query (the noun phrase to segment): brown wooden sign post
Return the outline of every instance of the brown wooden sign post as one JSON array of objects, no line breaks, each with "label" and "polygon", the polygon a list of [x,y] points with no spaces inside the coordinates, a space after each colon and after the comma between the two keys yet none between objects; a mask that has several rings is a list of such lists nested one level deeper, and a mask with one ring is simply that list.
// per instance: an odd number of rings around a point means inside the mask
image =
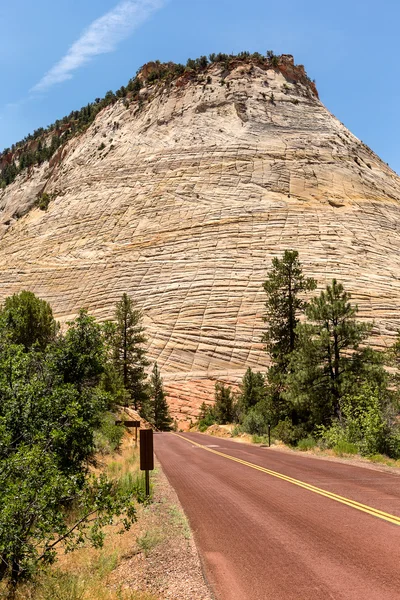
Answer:
[{"label": "brown wooden sign post", "polygon": [[131,427],[135,428],[135,449],[137,446],[137,431],[139,427],[140,429],[140,421],[125,421],[119,420],[114,422],[117,425],[123,425],[126,427],[131,428]]},{"label": "brown wooden sign post", "polygon": [[149,429],[140,429],[140,470],[145,471],[146,496],[150,496],[150,484],[149,471],[154,469],[154,462],[153,439],[153,430]]}]

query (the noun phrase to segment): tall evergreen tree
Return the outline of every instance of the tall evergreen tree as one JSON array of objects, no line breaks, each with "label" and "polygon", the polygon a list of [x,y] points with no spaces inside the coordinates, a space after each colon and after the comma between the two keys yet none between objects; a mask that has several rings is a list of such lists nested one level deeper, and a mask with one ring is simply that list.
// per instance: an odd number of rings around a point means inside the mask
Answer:
[{"label": "tall evergreen tree", "polygon": [[296,328],[299,322],[299,317],[306,307],[306,303],[303,294],[316,289],[316,281],[312,278],[306,278],[303,274],[297,250],[286,250],[281,259],[274,258],[272,262],[272,268],[263,286],[267,296],[266,305],[266,312],[263,319],[268,326],[262,337],[265,347],[271,358],[272,364],[268,371],[267,378],[269,393],[276,415],[276,421],[287,416],[287,407],[282,395],[284,388],[285,377],[288,371],[290,360],[290,356],[295,347],[297,337]]},{"label": "tall evergreen tree", "polygon": [[162,379],[161,378],[157,363],[155,363],[152,371],[150,387],[150,393],[151,399],[150,404],[151,410],[151,414],[149,419],[159,431],[170,431],[173,420],[170,415],[168,405],[165,396]]},{"label": "tall evergreen tree", "polygon": [[294,350],[296,339],[296,327],[299,322],[299,315],[304,309],[307,303],[298,294],[316,289],[316,283],[314,279],[304,277],[298,256],[298,252],[294,250],[286,250],[282,259],[274,258],[272,262],[272,268],[263,286],[267,296],[266,305],[266,312],[263,319],[267,324],[267,328],[263,335],[263,339],[266,349],[275,364],[279,366],[282,370],[286,370],[289,360],[290,353]]},{"label": "tall evergreen tree", "polygon": [[336,416],[341,422],[341,398],[358,386],[373,373],[374,381],[384,380],[384,375],[379,363],[379,357],[371,348],[359,346],[369,335],[372,324],[356,322],[358,308],[350,303],[350,294],[345,291],[342,285],[335,280],[317,297],[312,299],[305,310],[309,322],[298,325],[296,332],[298,339],[297,349],[292,353],[291,366],[287,378],[288,387],[286,396],[293,404],[309,414],[313,423],[326,423]]},{"label": "tall evergreen tree", "polygon": [[113,349],[114,363],[123,380],[124,387],[130,394],[131,402],[135,409],[140,411],[145,405],[148,399],[148,394],[147,375],[145,369],[149,364],[146,358],[146,351],[144,346],[146,339],[142,322],[142,314],[140,310],[136,309],[132,300],[125,292],[121,299],[117,304],[115,313],[116,325],[113,337]]},{"label": "tall evergreen tree", "polygon": [[216,421],[220,424],[232,423],[235,417],[235,412],[234,399],[231,388],[228,386],[226,386],[222,383],[215,383],[215,404],[214,408]]}]

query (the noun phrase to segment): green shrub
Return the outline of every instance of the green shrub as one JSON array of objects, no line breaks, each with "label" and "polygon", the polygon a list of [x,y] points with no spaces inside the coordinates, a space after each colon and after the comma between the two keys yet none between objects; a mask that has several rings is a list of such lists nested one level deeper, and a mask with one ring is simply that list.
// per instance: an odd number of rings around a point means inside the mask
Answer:
[{"label": "green shrub", "polygon": [[297,425],[293,425],[290,419],[286,418],[285,420],[281,420],[276,426],[273,430],[274,437],[280,440],[284,443],[290,445],[296,445],[298,441],[307,436],[307,430],[303,424]]},{"label": "green shrub", "polygon": [[389,463],[388,462],[388,458],[385,456],[381,454],[376,454],[368,457],[369,460],[374,463],[385,464]]},{"label": "green shrub", "polygon": [[353,454],[353,455],[358,453],[358,448],[355,444],[348,442],[345,440],[340,440],[333,448],[334,453],[339,456],[342,456],[346,454]]},{"label": "green shrub", "polygon": [[51,200],[51,197],[46,193],[41,193],[43,194],[39,195],[36,201],[36,205],[40,210],[47,211],[47,209]]},{"label": "green shrub", "polygon": [[252,437],[252,443],[257,444],[268,444],[268,436],[255,434]]},{"label": "green shrub", "polygon": [[138,546],[145,556],[147,558],[152,550],[159,544],[162,540],[160,533],[156,530],[150,530],[136,540]]},{"label": "green shrub", "polygon": [[231,437],[236,437],[242,433],[242,427],[239,425],[235,425],[231,432]]},{"label": "green shrub", "polygon": [[300,439],[297,444],[297,448],[301,451],[307,451],[312,449],[316,446],[316,442],[314,438],[312,437],[308,437],[306,438]]},{"label": "green shrub", "polygon": [[222,383],[215,383],[215,404],[213,408],[213,411],[215,415],[215,419],[218,424],[232,423],[234,419],[235,415],[235,400],[230,387]]},{"label": "green shrub", "polygon": [[400,459],[400,429],[397,427],[393,427],[390,432],[386,434],[384,445],[384,450],[387,455],[392,458],[396,459]]},{"label": "green shrub", "polygon": [[211,423],[204,419],[204,420],[199,421],[198,426],[198,430],[201,432],[205,432],[208,428],[210,426],[216,422],[214,421]]},{"label": "green shrub", "polygon": [[254,435],[254,434],[261,435],[267,433],[268,428],[268,424],[262,414],[253,409],[251,409],[245,416],[243,420],[242,427],[245,432]]},{"label": "green shrub", "polygon": [[104,454],[109,454],[118,450],[121,444],[124,433],[124,427],[115,425],[115,417],[110,413],[105,413],[102,418],[100,426],[95,433],[95,444],[97,452]]}]

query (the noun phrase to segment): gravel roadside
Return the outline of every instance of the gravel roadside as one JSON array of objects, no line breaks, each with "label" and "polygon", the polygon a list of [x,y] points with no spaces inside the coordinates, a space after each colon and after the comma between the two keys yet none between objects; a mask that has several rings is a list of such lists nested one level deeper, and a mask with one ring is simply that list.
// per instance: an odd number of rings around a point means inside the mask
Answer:
[{"label": "gravel roadside", "polygon": [[152,475],[153,493],[153,502],[149,506],[140,508],[136,526],[137,536],[135,545],[126,552],[121,563],[113,572],[111,585],[120,585],[124,588],[138,590],[150,593],[161,600],[214,600],[204,576],[198,552],[188,522],[175,492],[166,477],[157,459],[156,468]]}]

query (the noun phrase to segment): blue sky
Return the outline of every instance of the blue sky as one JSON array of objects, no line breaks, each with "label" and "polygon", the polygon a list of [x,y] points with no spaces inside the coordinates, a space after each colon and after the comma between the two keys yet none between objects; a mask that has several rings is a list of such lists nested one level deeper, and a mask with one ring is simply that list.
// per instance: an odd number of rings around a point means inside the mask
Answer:
[{"label": "blue sky", "polygon": [[294,54],[295,62],[304,64],[310,77],[315,78],[322,101],[343,123],[400,173],[400,95],[399,38],[400,4],[397,0],[338,0],[334,2],[322,0],[173,0],[20,0],[0,3],[0,68],[2,84],[0,98],[0,149],[9,146],[39,126],[45,126],[98,97],[127,83],[141,65],[150,60],[185,62],[187,58],[215,52],[237,52],[243,50]]}]

